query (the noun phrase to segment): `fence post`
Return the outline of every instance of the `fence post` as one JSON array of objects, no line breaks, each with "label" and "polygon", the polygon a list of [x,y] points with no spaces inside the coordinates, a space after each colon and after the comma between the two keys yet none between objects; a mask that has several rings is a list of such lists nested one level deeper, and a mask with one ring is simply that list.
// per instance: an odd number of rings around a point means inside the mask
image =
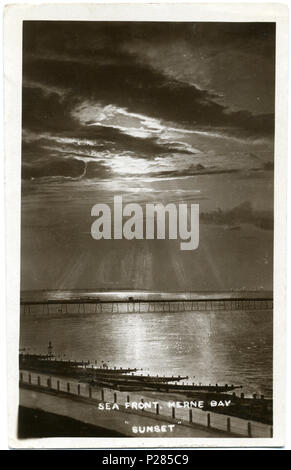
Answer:
[{"label": "fence post", "polygon": [[67,392],[70,392],[70,384],[71,383],[67,382]]},{"label": "fence post", "polygon": [[101,401],[104,401],[104,391],[105,390],[101,389]]},{"label": "fence post", "polygon": [[21,371],[20,376],[20,382],[23,382],[23,374]]},{"label": "fence post", "polygon": [[61,381],[57,380],[57,391],[61,390],[60,389],[60,382]]},{"label": "fence post", "polygon": [[211,426],[211,421],[210,414],[208,411],[207,416],[207,427],[210,428]]},{"label": "fence post", "polygon": [[192,409],[190,409],[189,412],[189,422],[192,423],[193,421]]},{"label": "fence post", "polygon": [[156,408],[156,414],[159,415],[159,403],[157,403]]},{"label": "fence post", "polygon": [[29,384],[31,384],[31,375],[29,372],[28,379]]},{"label": "fence post", "polygon": [[227,417],[227,432],[230,432],[231,430],[231,424],[230,417]]},{"label": "fence post", "polygon": [[251,422],[248,422],[247,426],[248,432],[248,437],[252,437],[251,424]]},{"label": "fence post", "polygon": [[127,395],[127,403],[131,402],[130,401],[130,397],[131,396]]},{"label": "fence post", "polygon": [[172,406],[172,419],[175,419],[175,408],[176,407]]},{"label": "fence post", "polygon": [[78,395],[80,395],[80,384],[78,384]]},{"label": "fence post", "polygon": [[115,391],[114,394],[114,403],[117,403],[117,395]]},{"label": "fence post", "polygon": [[41,380],[39,375],[37,378],[37,383],[39,387],[41,384]]},{"label": "fence post", "polygon": [[50,388],[51,388],[51,379],[49,378],[47,378],[47,387]]}]

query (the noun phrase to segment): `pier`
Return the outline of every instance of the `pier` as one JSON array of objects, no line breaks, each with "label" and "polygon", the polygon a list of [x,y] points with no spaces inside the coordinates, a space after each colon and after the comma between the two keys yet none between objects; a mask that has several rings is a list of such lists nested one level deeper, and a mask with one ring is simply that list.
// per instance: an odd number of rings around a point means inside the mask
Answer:
[{"label": "pier", "polygon": [[272,426],[253,421],[204,410],[195,407],[185,408],[178,408],[171,405],[172,399],[168,401],[144,393],[130,392],[124,392],[103,387],[94,387],[89,384],[73,379],[24,370],[20,370],[19,384],[20,388],[20,405],[27,408],[38,409],[62,416],[66,416],[85,423],[120,432],[123,436],[134,437],[252,437],[268,438],[272,437]]},{"label": "pier", "polygon": [[196,311],[209,312],[215,311],[272,310],[273,306],[272,293],[259,292],[197,293],[171,293],[136,291],[104,292],[88,292],[84,291],[76,292],[47,291],[35,293],[25,292],[21,294],[20,311],[22,316],[68,316],[107,313],[160,313]]}]

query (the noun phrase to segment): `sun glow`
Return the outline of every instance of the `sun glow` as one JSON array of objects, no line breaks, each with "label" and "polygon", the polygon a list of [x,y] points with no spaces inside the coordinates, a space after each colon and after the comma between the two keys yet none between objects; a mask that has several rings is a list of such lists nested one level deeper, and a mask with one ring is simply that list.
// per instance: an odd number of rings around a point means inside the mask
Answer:
[{"label": "sun glow", "polygon": [[137,158],[130,156],[125,156],[117,155],[112,158],[109,164],[111,168],[115,173],[124,175],[131,174],[140,174],[140,175],[152,172],[155,165],[155,163],[151,161],[145,159]]}]

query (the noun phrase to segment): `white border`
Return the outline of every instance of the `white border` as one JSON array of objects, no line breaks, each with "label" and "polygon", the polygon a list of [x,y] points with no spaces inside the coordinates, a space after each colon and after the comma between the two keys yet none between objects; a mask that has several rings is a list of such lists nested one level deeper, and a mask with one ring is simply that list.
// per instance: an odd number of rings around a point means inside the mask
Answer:
[{"label": "white border", "polygon": [[[288,12],[286,5],[269,3],[259,4],[216,3],[208,4],[187,3],[175,4],[166,3],[142,4],[88,4],[77,4],[9,5],[5,8],[4,27],[5,97],[5,140],[6,224],[7,228],[6,237],[7,265],[6,275],[7,291],[8,396],[9,424],[9,445],[14,448],[112,448],[215,447],[271,447],[284,445],[285,385],[285,322],[286,220],[286,164],[287,142],[287,78],[288,74],[287,61]],[[21,93],[22,71],[22,20],[44,20],[123,21],[127,20],[144,21],[234,21],[242,22],[257,21],[276,21],[277,34],[276,83],[275,189],[274,278],[274,437],[266,439],[244,438],[84,438],[53,438],[20,440],[16,439],[16,431],[18,396],[18,364],[20,269],[20,181],[21,155]]]}]

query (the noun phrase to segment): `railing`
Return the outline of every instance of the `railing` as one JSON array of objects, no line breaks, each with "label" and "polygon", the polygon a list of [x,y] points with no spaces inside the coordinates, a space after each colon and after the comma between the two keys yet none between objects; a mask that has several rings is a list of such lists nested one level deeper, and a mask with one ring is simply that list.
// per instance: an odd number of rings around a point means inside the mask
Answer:
[{"label": "railing", "polygon": [[73,397],[91,402],[92,400],[99,404],[106,403],[113,405],[115,403],[123,410],[134,413],[140,412],[151,413],[152,415],[174,421],[186,426],[197,425],[212,429],[223,431],[234,435],[247,437],[268,438],[272,437],[272,426],[257,422],[207,411],[195,407],[187,408],[177,408],[171,404],[174,400],[168,401],[146,397],[140,394],[119,391],[106,388],[102,388],[92,387],[88,384],[79,382],[72,379],[68,380],[43,374],[25,371],[20,371],[20,386],[36,387],[43,392],[58,394],[62,395],[67,394]]}]

